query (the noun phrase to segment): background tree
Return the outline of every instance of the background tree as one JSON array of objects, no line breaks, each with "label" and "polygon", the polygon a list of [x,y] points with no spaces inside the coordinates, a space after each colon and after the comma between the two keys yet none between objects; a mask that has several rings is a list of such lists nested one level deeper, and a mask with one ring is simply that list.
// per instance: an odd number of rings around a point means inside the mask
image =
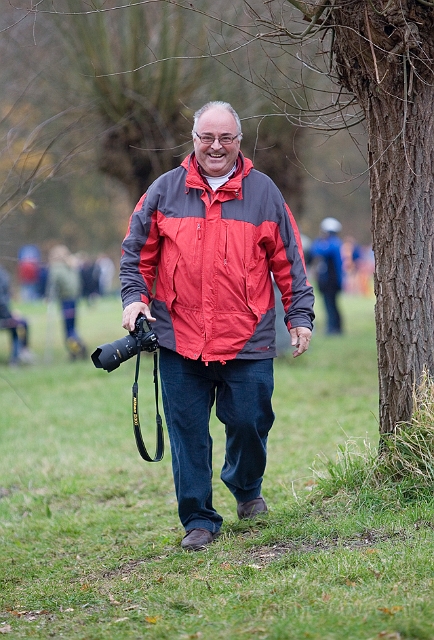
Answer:
[{"label": "background tree", "polygon": [[[144,2],[120,7],[112,0],[90,3],[80,0],[40,1],[33,11],[11,7],[9,16],[3,16],[4,23],[10,27],[2,41],[15,70],[4,82],[9,86],[14,83],[17,96],[23,89],[19,77],[32,85],[30,97],[25,92],[20,100],[36,122],[59,113],[71,114],[55,120],[59,137],[64,140],[63,151],[79,145],[80,155],[69,167],[69,174],[60,193],[59,182],[45,185],[36,198],[38,209],[20,217],[21,235],[31,234],[36,242],[46,241],[56,232],[73,247],[87,248],[90,242],[100,247],[108,242],[118,246],[129,212],[148,185],[162,172],[174,167],[191,148],[192,114],[208,99],[225,99],[233,102],[242,117],[260,113],[270,108],[259,90],[243,80],[228,76],[225,66],[217,63],[218,56],[228,56],[223,43],[236,51],[239,45],[233,27],[223,27],[214,32],[204,25],[204,16],[163,2]],[[271,173],[296,212],[301,216],[303,200],[303,174],[297,161],[297,147],[302,147],[302,135],[294,136],[295,127],[271,127],[266,118],[258,128],[258,120],[248,118],[243,121],[244,138],[243,147],[247,155],[254,156],[257,167]],[[119,216],[118,206],[113,207],[113,188],[104,181],[91,175],[92,164],[124,186],[130,202],[122,205],[125,213]],[[65,138],[63,126],[70,126],[74,116],[78,127],[70,127],[74,141]],[[232,4],[225,0],[219,8],[228,15],[234,12]],[[3,122],[6,135],[12,130],[13,122]],[[213,3],[204,1],[203,8],[209,10]],[[91,181],[102,184],[92,188]],[[19,137],[26,138],[23,129]]]},{"label": "background tree", "polygon": [[[67,43],[70,63],[76,67],[76,79],[86,79],[87,87],[100,115],[102,132],[99,148],[98,164],[100,169],[125,184],[134,203],[157,176],[179,164],[180,157],[190,149],[192,116],[196,108],[208,100],[222,98],[241,103],[237,108],[242,112],[249,106],[249,114],[268,105],[259,91],[250,83],[232,78],[229,82],[225,67],[218,64],[218,58],[228,56],[221,42],[233,49],[238,63],[236,32],[232,27],[220,28],[217,34],[205,27],[203,13],[193,13],[171,3],[140,3],[119,8],[115,1],[94,3],[92,12],[84,0],[64,0],[71,16],[61,12],[62,2],[57,3],[57,25]],[[275,178],[284,193],[301,209],[303,180],[299,165],[295,161],[295,148],[302,143],[302,134],[294,139],[294,127],[286,127],[282,137],[282,127],[270,127],[267,122],[258,130],[255,122],[246,121],[244,125],[245,147],[248,153],[255,154],[258,169],[274,169]],[[220,3],[220,11],[227,16],[234,13],[233,3],[225,1]],[[209,11],[213,3],[202,2],[202,10]]]},{"label": "background tree", "polygon": [[206,83],[208,69],[206,57],[185,54],[189,40],[196,40],[198,48],[204,39],[199,18],[166,3],[134,4],[123,10],[116,9],[117,2],[93,2],[92,11],[84,0],[67,0],[54,5],[58,14],[51,14],[66,46],[66,54],[72,69],[70,80],[83,96],[85,91],[99,117],[98,165],[100,170],[123,183],[128,191],[132,202],[136,203],[151,181],[160,174],[179,164],[179,158],[189,141],[190,113],[188,106],[200,87]]},{"label": "background tree", "polygon": [[[5,62],[0,69],[0,80],[3,91],[0,109],[0,217],[0,223],[5,221],[21,204],[24,200],[29,199],[40,186],[57,175],[80,150],[80,141],[77,145],[68,137],[72,129],[76,130],[79,125],[80,116],[70,105],[57,102],[55,110],[47,111],[44,107],[48,88],[44,78],[43,41],[41,48],[29,55],[17,55],[17,50],[12,33],[5,29],[0,38],[0,57]],[[15,28],[14,36],[20,39],[22,34],[19,23]],[[6,10],[2,23],[7,25],[11,17]],[[30,50],[27,45],[24,50]]]}]

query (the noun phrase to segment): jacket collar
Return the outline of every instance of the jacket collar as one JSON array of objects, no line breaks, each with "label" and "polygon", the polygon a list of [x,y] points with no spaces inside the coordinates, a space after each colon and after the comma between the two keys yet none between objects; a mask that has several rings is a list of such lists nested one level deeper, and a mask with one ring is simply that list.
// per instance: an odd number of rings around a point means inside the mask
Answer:
[{"label": "jacket collar", "polygon": [[[253,167],[253,163],[240,152],[237,159],[235,173],[220,189],[223,191],[232,191],[241,194],[242,186],[242,180],[249,174]],[[208,184],[202,174],[201,169],[198,163],[194,151],[190,155],[185,158],[181,165],[187,170],[186,181],[186,189],[192,188],[201,189],[209,189]]]}]

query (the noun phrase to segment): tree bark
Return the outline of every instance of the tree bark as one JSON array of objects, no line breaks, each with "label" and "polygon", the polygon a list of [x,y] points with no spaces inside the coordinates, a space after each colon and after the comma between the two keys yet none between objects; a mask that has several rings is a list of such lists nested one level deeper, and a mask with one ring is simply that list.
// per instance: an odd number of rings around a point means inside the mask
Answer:
[{"label": "tree bark", "polygon": [[434,229],[434,98],[432,63],[434,56],[434,10],[412,0],[381,2],[369,3],[362,0],[355,0],[335,9],[332,19],[335,31],[334,50],[337,71],[341,83],[356,96],[366,116],[368,127],[373,246],[375,257],[375,279],[377,343],[379,380],[379,406],[380,434],[393,431],[411,418],[413,385],[418,382],[425,366],[434,375],[434,272],[432,264]]}]

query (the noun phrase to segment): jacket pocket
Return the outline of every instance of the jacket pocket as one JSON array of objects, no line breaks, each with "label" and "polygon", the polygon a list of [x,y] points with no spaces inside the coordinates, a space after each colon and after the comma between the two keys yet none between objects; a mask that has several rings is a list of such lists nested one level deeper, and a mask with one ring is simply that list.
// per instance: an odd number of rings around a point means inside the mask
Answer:
[{"label": "jacket pocket", "polygon": [[162,285],[164,292],[164,300],[168,309],[171,310],[174,302],[176,298],[176,294],[174,282],[175,278],[175,272],[181,255],[179,249],[173,245],[168,253],[160,263],[159,270],[159,279]]},{"label": "jacket pocket", "polygon": [[246,290],[247,304],[251,310],[259,320],[267,312],[270,307],[272,296],[272,283],[268,265],[265,259],[261,259],[250,263],[246,270]]}]

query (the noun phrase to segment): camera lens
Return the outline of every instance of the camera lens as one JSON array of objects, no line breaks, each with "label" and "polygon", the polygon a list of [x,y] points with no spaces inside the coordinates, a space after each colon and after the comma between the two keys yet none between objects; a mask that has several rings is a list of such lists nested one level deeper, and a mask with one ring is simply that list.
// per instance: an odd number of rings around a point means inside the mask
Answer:
[{"label": "camera lens", "polygon": [[101,368],[109,372],[114,370],[119,367],[122,362],[134,356],[137,352],[137,343],[135,337],[128,335],[121,339],[117,340],[112,343],[108,343],[100,346],[92,353],[91,358],[96,368]]}]

